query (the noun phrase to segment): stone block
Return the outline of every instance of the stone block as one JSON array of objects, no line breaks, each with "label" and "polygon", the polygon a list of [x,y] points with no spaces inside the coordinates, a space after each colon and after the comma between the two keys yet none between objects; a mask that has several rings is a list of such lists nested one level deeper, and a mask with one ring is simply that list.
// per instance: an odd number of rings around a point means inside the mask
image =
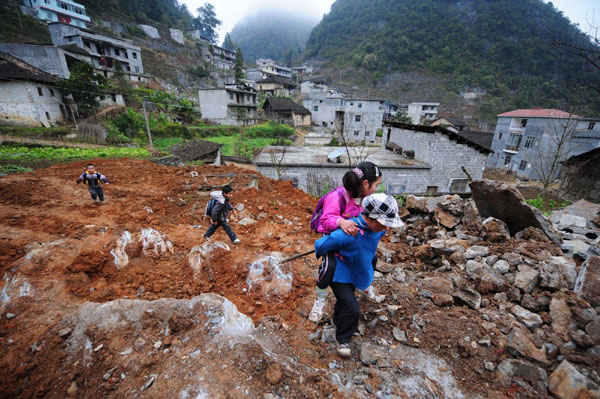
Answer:
[{"label": "stone block", "polygon": [[565,359],[551,374],[548,379],[548,390],[557,397],[561,399],[579,399],[583,398],[596,399],[600,398],[600,391],[597,385],[580,372],[570,363]]},{"label": "stone block", "polygon": [[600,306],[600,257],[596,256],[591,256],[583,263],[578,276],[577,277],[574,289],[576,293],[587,301],[593,306]]}]

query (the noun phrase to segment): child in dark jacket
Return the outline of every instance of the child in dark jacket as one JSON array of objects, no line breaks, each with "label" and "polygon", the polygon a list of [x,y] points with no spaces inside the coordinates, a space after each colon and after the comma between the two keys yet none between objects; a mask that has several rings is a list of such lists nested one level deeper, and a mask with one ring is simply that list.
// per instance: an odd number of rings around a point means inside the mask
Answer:
[{"label": "child in dark jacket", "polygon": [[102,187],[102,183],[109,184],[109,180],[103,175],[95,170],[95,166],[89,162],[86,166],[86,171],[80,175],[76,182],[78,184],[83,181],[87,185],[92,199],[98,205],[106,203]]},{"label": "child in dark jacket", "polygon": [[398,206],[396,200],[391,196],[381,193],[368,195],[363,201],[363,209],[361,215],[352,219],[357,225],[360,233],[355,236],[348,235],[340,228],[315,242],[316,257],[324,256],[330,251],[336,251],[337,262],[334,274],[330,285],[336,298],[336,303],[334,307],[333,320],[336,327],[336,339],[338,343],[338,354],[343,357],[348,357],[352,354],[349,344],[350,340],[358,326],[360,313],[359,304],[354,292],[356,288],[363,290],[369,287],[373,281],[374,273],[372,262],[379,242],[388,227],[393,228],[403,227],[403,223],[398,215]]},{"label": "child in dark jacket", "polygon": [[211,212],[212,224],[203,236],[208,241],[218,228],[221,225],[233,243],[238,244],[241,242],[233,231],[229,225],[227,217],[230,210],[234,210],[229,201],[233,195],[233,189],[228,185],[223,187],[222,191],[214,191],[210,193],[210,197],[216,200]]}]

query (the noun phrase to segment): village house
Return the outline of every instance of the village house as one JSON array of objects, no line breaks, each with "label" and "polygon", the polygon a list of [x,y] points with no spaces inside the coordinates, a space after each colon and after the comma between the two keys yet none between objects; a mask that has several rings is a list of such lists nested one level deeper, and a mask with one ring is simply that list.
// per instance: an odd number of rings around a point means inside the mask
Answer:
[{"label": "village house", "polygon": [[407,112],[407,116],[411,118],[412,124],[417,125],[433,122],[437,118],[439,103],[414,102],[409,104],[408,105]]},{"label": "village house", "polygon": [[49,127],[63,121],[67,116],[67,110],[63,102],[62,92],[56,86],[59,79],[24,62],[8,54],[0,52],[0,125],[21,126],[44,126]]},{"label": "village house", "polygon": [[200,48],[203,59],[213,66],[217,69],[224,70],[233,70],[235,63],[236,56],[235,52],[223,48],[206,42],[201,44]]},{"label": "village house", "polygon": [[266,117],[279,123],[286,124],[294,127],[299,126],[310,126],[311,122],[311,112],[304,107],[285,97],[272,97],[266,99],[262,108],[264,111]]},{"label": "village house", "polygon": [[267,76],[279,76],[287,78],[292,78],[292,69],[288,67],[284,66],[278,65],[276,61],[269,59],[256,59],[257,68],[263,72]]},{"label": "village house", "polygon": [[[504,168],[516,172],[517,176],[524,178],[540,179],[540,174],[548,173],[548,165],[552,163],[552,157],[558,158],[557,162],[591,150],[600,147],[600,119],[583,118],[577,115],[556,109],[520,109],[498,115],[498,120],[492,145],[495,154],[488,159],[488,166],[494,168]],[[556,150],[558,141],[562,142],[560,151]]]},{"label": "village house", "polygon": [[385,110],[384,101],[377,99],[355,98],[344,98],[343,94],[316,93],[303,100],[304,107],[311,111],[312,115],[312,119],[315,124],[337,130],[342,130],[344,135],[349,141],[360,142],[369,142],[374,143],[377,138],[377,133],[381,128],[383,118]]},{"label": "village house", "polygon": [[329,91],[329,87],[325,81],[320,79],[318,80],[311,80],[302,82],[300,86],[301,88],[301,93],[308,94],[325,93]]},{"label": "village house", "polygon": [[299,75],[306,74],[312,74],[313,72],[313,68],[312,66],[302,65],[304,66],[292,67],[292,73],[295,74]]},{"label": "village house", "polygon": [[585,199],[596,203],[600,202],[600,147],[588,151],[574,156],[562,162],[563,167],[561,171],[561,189],[574,198],[579,199]]},{"label": "village house", "polygon": [[256,87],[258,91],[264,94],[271,96],[288,96],[295,93],[296,85],[289,79],[278,76],[270,76],[265,79],[262,79],[256,82]]},{"label": "village house", "polygon": [[257,115],[257,91],[253,88],[245,84],[227,84],[222,88],[213,88],[199,89],[199,103],[202,117],[213,121],[222,125],[252,125],[256,123]]},{"label": "village house", "polygon": [[42,20],[50,22],[59,22],[83,28],[87,28],[87,23],[91,22],[91,19],[86,15],[85,6],[70,0],[24,0],[25,6],[30,8],[35,16]]},{"label": "village house", "polygon": [[0,51],[7,53],[45,72],[57,77],[64,79],[68,79],[70,75],[70,68],[74,63],[81,62],[85,62],[92,63],[90,54],[86,51],[72,44],[60,47],[56,46],[14,43],[0,43]]},{"label": "village house", "polygon": [[430,126],[441,126],[456,132],[465,130],[467,124],[465,120],[461,118],[456,115],[450,114],[440,114],[437,119],[430,123]]},{"label": "village house", "polygon": [[59,22],[53,22],[48,25],[51,37],[54,44],[60,47],[70,45],[74,45],[84,50],[89,54],[92,64],[97,71],[107,77],[113,76],[115,69],[119,64],[125,75],[132,81],[148,81],[148,75],[144,74],[141,49],[140,47],[133,44],[132,41],[94,32],[90,30],[81,28],[77,28],[67,24]]},{"label": "village house", "polygon": [[439,127],[405,124],[396,122],[386,121],[383,126],[383,147],[392,143],[401,148],[404,154],[408,154],[431,166],[426,178],[417,185],[410,185],[411,189],[421,193],[466,193],[470,191],[467,177],[460,167],[464,166],[474,179],[481,179],[488,157],[493,151],[485,145],[484,137],[478,139],[479,143],[474,140],[475,133],[470,137]]}]

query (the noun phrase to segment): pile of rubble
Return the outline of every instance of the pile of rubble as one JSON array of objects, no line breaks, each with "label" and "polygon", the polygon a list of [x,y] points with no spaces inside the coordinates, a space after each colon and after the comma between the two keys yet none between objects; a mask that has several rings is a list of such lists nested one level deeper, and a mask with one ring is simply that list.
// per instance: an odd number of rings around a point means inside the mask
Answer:
[{"label": "pile of rubble", "polygon": [[[600,285],[599,228],[591,221],[596,219],[600,206],[588,203],[587,221],[583,216],[574,216],[568,208],[552,218],[558,222],[554,225],[536,209],[527,205],[518,191],[510,186],[485,180],[472,183],[473,200],[465,200],[458,196],[430,197],[407,197],[406,206],[412,213],[404,232],[395,232],[381,253],[379,288],[391,293],[399,289],[398,283],[413,286],[420,297],[429,299],[436,307],[453,307],[465,305],[480,314],[482,337],[477,340],[467,337],[457,344],[457,352],[462,358],[481,356],[485,370],[495,373],[496,380],[507,387],[516,384],[527,397],[544,397],[551,393],[560,398],[600,398],[600,378],[598,367],[600,363]],[[495,348],[493,359],[486,359],[486,353],[480,350],[481,346]],[[412,324],[426,324],[424,312]],[[405,244],[412,248],[412,256],[406,256]],[[561,233],[565,241],[561,249]]]}]

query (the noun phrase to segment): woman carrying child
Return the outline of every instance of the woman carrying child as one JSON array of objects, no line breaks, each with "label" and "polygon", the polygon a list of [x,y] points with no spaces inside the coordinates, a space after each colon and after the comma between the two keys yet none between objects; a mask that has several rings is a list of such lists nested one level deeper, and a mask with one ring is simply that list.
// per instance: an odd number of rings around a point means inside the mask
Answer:
[{"label": "woman carrying child", "polygon": [[[361,203],[363,198],[375,193],[382,179],[382,173],[379,167],[370,162],[360,162],[353,170],[346,172],[342,179],[343,185],[326,195],[324,199],[322,212],[316,232],[326,235],[339,228],[345,233],[352,236],[357,236],[359,228],[356,222],[348,219],[357,217],[362,210]],[[335,267],[336,259],[333,252],[327,254],[320,269],[316,290],[316,298],[312,309],[309,315],[309,321],[317,323],[322,318],[327,296],[327,288]],[[381,303],[386,296],[376,296],[370,285],[367,291],[370,298]],[[375,263],[376,258],[372,258]]]}]

